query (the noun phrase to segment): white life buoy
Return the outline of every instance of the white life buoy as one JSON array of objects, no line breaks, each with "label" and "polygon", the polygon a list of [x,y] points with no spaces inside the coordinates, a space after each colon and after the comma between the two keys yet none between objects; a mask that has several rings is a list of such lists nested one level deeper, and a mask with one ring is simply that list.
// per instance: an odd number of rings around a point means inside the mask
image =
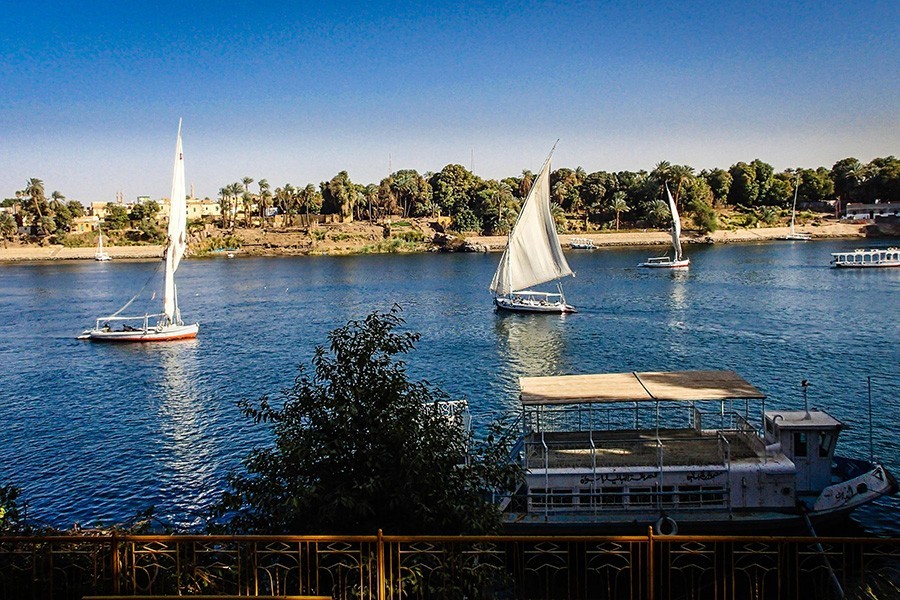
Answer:
[{"label": "white life buoy", "polygon": [[666,536],[677,535],[678,531],[677,522],[670,517],[663,515],[658,519],[654,525],[654,530],[657,535]]}]

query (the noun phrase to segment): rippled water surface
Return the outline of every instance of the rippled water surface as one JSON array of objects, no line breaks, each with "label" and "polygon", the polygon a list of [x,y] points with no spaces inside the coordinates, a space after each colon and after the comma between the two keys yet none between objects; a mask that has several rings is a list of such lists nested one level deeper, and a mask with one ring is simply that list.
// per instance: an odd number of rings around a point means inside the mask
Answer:
[{"label": "rippled water surface", "polygon": [[[123,521],[151,504],[170,522],[195,524],[203,508],[222,491],[225,476],[252,447],[267,443],[267,432],[241,416],[234,403],[242,397],[275,396],[293,381],[297,364],[306,363],[330,330],[374,310],[401,304],[409,328],[423,335],[416,349],[407,359],[411,373],[469,401],[477,423],[516,409],[517,377],[639,370],[734,369],[768,395],[767,407],[801,408],[800,380],[810,380],[810,402],[848,423],[838,448],[844,454],[869,456],[868,379],[871,375],[874,452],[899,476],[900,269],[855,272],[828,268],[829,252],[856,247],[858,240],[690,247],[691,271],[672,273],[634,268],[637,263],[659,250],[638,249],[571,252],[568,257],[578,277],[565,281],[567,299],[580,309],[574,316],[505,315],[494,312],[487,289],[499,254],[209,259],[184,261],[177,276],[184,319],[202,323],[198,340],[154,345],[102,345],[73,339],[97,316],[114,311],[149,281],[145,297],[158,279],[157,262],[0,264],[0,482],[22,486],[32,518],[60,526]],[[896,497],[856,511],[855,519],[870,531],[900,535]],[[158,300],[132,308],[158,310]]]}]

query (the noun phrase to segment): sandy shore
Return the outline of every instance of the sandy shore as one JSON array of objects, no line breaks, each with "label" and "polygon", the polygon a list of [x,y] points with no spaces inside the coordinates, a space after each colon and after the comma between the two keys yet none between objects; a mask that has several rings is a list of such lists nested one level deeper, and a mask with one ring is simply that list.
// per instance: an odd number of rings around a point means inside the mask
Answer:
[{"label": "sandy shore", "polygon": [[[0,247],[0,261],[94,260],[95,248],[68,248],[61,246],[22,246],[9,244],[5,247]],[[619,232],[564,235],[559,236],[563,245],[567,246],[573,237],[592,239],[597,247],[666,245],[670,243],[669,233],[661,231],[633,232]],[[774,227],[731,231],[721,230],[709,234],[697,235],[687,231],[683,236],[683,244],[703,243],[744,243],[778,239],[789,233],[789,227]],[[814,239],[865,237],[864,230],[860,224],[830,223],[815,227],[803,227],[798,230],[811,233]],[[159,259],[163,253],[163,246],[113,246],[104,248],[113,259]],[[477,236],[466,238],[469,245],[484,248],[490,251],[500,251],[506,246],[505,236]],[[269,246],[264,252],[254,251],[254,255],[282,255],[277,246]]]},{"label": "sandy shore", "polygon": [[[682,232],[682,243],[686,245],[694,244],[745,243],[780,239],[790,233],[790,227],[774,227],[770,228],[743,229],[734,231],[723,230],[701,235],[690,232]],[[652,231],[640,232],[631,231],[624,232],[560,235],[560,240],[565,248],[573,238],[591,239],[597,247],[669,245],[671,241],[670,233],[663,231]],[[857,224],[831,223],[815,227],[800,227],[797,232],[811,233],[814,239],[866,237],[863,226]],[[506,243],[506,237],[467,237],[469,244],[480,244],[492,251],[502,251]]]}]

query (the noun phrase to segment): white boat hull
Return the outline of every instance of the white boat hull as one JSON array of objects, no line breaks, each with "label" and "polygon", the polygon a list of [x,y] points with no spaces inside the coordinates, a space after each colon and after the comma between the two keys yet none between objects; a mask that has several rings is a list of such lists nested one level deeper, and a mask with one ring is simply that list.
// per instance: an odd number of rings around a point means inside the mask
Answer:
[{"label": "white boat hull", "polygon": [[503,296],[499,296],[494,299],[496,307],[501,310],[517,312],[544,313],[553,313],[560,314],[577,312],[574,307],[561,301],[551,301],[511,298]]},{"label": "white boat hull", "polygon": [[638,265],[639,267],[650,268],[673,269],[687,269],[690,265],[690,259],[672,260],[667,257],[660,258],[652,258],[645,262]]},{"label": "white boat hull", "polygon": [[146,329],[123,330],[97,329],[86,330],[78,339],[86,339],[91,341],[112,342],[159,342],[180,340],[196,338],[199,331],[199,323],[187,325],[175,325],[151,327]]},{"label": "white boat hull", "polygon": [[812,239],[811,234],[797,233],[787,235],[782,238],[783,240],[796,241],[808,241]]},{"label": "white boat hull", "polygon": [[95,261],[106,262],[104,261],[109,261],[111,260],[111,256],[105,253],[96,253],[94,259]]}]

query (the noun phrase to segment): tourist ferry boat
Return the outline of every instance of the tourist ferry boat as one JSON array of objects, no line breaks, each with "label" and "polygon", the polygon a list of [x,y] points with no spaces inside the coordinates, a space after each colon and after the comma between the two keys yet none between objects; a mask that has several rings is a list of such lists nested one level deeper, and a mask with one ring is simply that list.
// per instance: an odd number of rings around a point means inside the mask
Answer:
[{"label": "tourist ferry boat", "polygon": [[837,268],[873,268],[900,267],[900,248],[891,247],[884,249],[856,249],[852,251],[832,253],[832,259],[831,263]]},{"label": "tourist ferry boat", "polygon": [[[804,525],[845,516],[859,506],[898,490],[896,480],[880,464],[835,455],[836,442],[844,424],[823,410],[783,411],[766,409],[764,394],[732,371],[692,371],[684,372],[652,372],[520,378],[523,434],[513,449],[513,458],[524,468],[524,481],[517,490],[499,500],[507,530],[519,532],[645,531],[652,525],[656,533],[715,532]],[[754,425],[750,406],[760,409],[761,427]]]}]

